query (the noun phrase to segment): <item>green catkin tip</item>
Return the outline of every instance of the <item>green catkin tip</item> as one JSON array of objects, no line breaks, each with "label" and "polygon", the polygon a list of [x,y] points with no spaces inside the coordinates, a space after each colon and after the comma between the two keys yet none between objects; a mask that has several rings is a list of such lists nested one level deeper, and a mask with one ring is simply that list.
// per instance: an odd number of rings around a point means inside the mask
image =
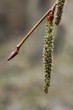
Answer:
[{"label": "green catkin tip", "polygon": [[53,37],[52,33],[53,29],[53,23],[49,21],[48,20],[47,27],[46,25],[47,29],[44,43],[43,56],[44,69],[45,77],[45,83],[44,92],[47,93],[48,93],[48,88],[50,85],[50,80],[52,68],[52,64],[53,50]]},{"label": "green catkin tip", "polygon": [[56,16],[55,20],[55,24],[58,25],[59,25],[59,24],[61,21],[63,10],[65,2],[65,0],[58,0],[58,4]]}]

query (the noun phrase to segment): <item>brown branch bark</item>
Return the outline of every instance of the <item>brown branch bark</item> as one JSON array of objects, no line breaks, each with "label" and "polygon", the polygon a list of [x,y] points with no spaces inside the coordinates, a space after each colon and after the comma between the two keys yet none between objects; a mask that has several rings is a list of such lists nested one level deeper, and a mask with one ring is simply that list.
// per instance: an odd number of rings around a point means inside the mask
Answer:
[{"label": "brown branch bark", "polygon": [[16,49],[12,52],[11,53],[8,57],[7,60],[8,61],[15,57],[18,53],[21,47],[26,40],[32,33],[39,25],[47,16],[50,12],[55,10],[56,4],[56,3],[52,6],[53,7],[49,9],[44,15],[34,26],[27,34],[19,43],[16,47]]}]

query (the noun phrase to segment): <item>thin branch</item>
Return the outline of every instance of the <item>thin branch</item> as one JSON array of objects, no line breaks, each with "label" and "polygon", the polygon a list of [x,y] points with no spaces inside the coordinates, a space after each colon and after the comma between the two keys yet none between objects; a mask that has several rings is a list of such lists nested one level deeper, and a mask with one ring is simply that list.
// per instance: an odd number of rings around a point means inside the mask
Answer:
[{"label": "thin branch", "polygon": [[16,47],[16,49],[11,53],[7,59],[7,61],[8,61],[15,57],[18,53],[21,47],[26,40],[32,33],[39,25],[47,16],[51,11],[54,11],[57,4],[55,3],[52,8],[49,9],[44,15],[34,26],[27,34]]}]

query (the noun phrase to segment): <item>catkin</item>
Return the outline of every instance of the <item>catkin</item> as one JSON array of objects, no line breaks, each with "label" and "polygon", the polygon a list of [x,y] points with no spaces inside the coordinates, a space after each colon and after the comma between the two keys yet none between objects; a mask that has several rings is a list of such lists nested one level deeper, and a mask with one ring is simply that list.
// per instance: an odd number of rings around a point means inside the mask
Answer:
[{"label": "catkin", "polygon": [[61,22],[63,10],[65,2],[65,0],[58,0],[58,4],[56,16],[55,20],[55,24],[58,25],[59,25],[60,21]]},{"label": "catkin", "polygon": [[43,55],[43,61],[44,65],[45,79],[45,83],[44,92],[47,93],[48,93],[48,88],[50,85],[50,80],[52,68],[52,64],[53,50],[53,37],[52,32],[53,30],[53,26],[52,22],[48,21],[46,22],[48,22],[47,25],[47,33],[46,31],[47,35],[46,34],[44,44]]}]

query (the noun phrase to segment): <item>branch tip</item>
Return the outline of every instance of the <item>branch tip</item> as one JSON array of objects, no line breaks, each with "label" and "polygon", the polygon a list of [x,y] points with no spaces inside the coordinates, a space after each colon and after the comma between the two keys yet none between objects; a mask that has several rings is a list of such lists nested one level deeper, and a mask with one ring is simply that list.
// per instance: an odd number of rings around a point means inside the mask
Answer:
[{"label": "branch tip", "polygon": [[8,57],[7,60],[8,61],[15,57],[18,53],[17,49],[12,52],[11,53]]}]

